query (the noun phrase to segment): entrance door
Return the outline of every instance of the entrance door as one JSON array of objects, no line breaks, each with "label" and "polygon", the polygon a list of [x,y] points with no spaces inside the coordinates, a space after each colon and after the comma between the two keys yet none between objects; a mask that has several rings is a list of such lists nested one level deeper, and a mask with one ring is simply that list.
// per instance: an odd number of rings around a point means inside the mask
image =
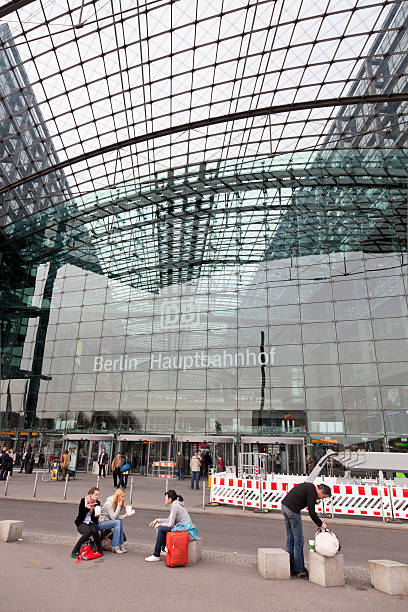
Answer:
[{"label": "entrance door", "polygon": [[79,440],[78,444],[76,466],[75,470],[80,471],[88,471],[88,467],[89,463],[88,458],[90,447],[90,440]]},{"label": "entrance door", "polygon": [[225,467],[234,465],[233,452],[233,443],[223,442],[219,443],[215,442],[213,445],[213,466],[215,471],[216,469],[218,455],[224,460]]},{"label": "entrance door", "polygon": [[291,474],[301,474],[303,471],[303,464],[301,456],[302,448],[304,448],[300,445],[294,444],[288,444],[288,450],[289,472]]},{"label": "entrance door", "polygon": [[201,452],[203,459],[208,454],[211,459],[208,465],[216,470],[216,465],[217,457],[220,456],[224,459],[225,466],[234,464],[233,459],[233,442],[210,442],[206,443],[202,442],[176,442],[175,446],[176,446],[175,454],[176,456],[178,451],[181,451],[185,460],[185,475],[191,475],[190,466],[190,461],[192,457],[197,451]]},{"label": "entrance door", "polygon": [[128,441],[121,441],[121,452],[123,456],[129,454],[131,469],[132,473],[136,474],[145,475],[147,472],[148,450],[149,442],[137,441],[130,442]]}]

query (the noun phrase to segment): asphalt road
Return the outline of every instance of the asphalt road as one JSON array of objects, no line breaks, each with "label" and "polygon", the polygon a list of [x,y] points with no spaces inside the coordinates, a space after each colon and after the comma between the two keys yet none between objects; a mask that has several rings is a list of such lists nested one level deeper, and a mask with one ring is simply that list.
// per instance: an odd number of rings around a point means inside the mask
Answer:
[{"label": "asphalt road", "polygon": [[[284,520],[270,519],[260,519],[249,514],[245,517],[207,516],[203,514],[194,514],[193,518],[203,539],[203,547],[208,550],[256,554],[258,547],[285,547]],[[372,527],[336,526],[335,531],[340,540],[347,565],[365,565],[368,559],[389,558],[393,560],[408,563],[408,535],[407,531],[387,530]],[[11,519],[24,521],[24,529],[28,532],[45,533],[65,535],[77,535],[73,522],[76,515],[77,507],[70,504],[48,503],[0,499],[0,520]],[[168,512],[164,507],[162,512],[143,510],[137,510],[134,516],[125,520],[125,532],[130,542],[153,543],[154,537],[153,530],[149,529],[148,524],[153,518],[167,516]],[[315,530],[313,524],[304,522],[304,534],[306,545],[308,539],[312,538]]]}]

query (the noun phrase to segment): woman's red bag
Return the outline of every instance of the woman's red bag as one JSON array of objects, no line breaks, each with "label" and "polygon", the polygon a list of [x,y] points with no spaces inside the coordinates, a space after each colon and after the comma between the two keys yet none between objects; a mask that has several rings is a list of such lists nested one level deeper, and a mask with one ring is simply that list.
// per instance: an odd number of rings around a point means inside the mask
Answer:
[{"label": "woman's red bag", "polygon": [[89,560],[96,559],[102,556],[99,552],[92,550],[91,546],[88,544],[86,544],[81,547],[80,552],[76,561],[76,563],[80,563],[83,560]]},{"label": "woman's red bag", "polygon": [[189,537],[187,532],[183,532],[171,532],[167,533],[166,544],[168,551],[166,554],[166,566],[170,567],[185,566],[188,562],[188,549]]}]

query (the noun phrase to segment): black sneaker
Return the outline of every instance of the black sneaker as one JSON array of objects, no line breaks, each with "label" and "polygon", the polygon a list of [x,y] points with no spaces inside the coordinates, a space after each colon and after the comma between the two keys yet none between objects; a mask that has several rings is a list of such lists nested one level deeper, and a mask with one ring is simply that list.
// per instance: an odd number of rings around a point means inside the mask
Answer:
[{"label": "black sneaker", "polygon": [[77,559],[79,555],[79,553],[72,552],[71,555],[72,558]]},{"label": "black sneaker", "polygon": [[297,578],[307,580],[309,580],[309,574],[307,570],[305,570],[296,573]]}]

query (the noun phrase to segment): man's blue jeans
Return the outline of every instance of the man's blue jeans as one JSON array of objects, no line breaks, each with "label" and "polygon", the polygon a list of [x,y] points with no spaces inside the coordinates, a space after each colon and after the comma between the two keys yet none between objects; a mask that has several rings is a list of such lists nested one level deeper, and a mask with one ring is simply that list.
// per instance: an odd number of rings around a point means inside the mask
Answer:
[{"label": "man's blue jeans", "polygon": [[178,474],[178,480],[184,480],[184,468],[177,468]]},{"label": "man's blue jeans", "polygon": [[282,512],[284,516],[287,536],[287,540],[286,549],[290,556],[290,570],[298,572],[305,571],[303,547],[304,543],[301,515],[294,512],[282,504]]},{"label": "man's blue jeans", "polygon": [[112,546],[113,549],[119,548],[123,545],[124,541],[123,528],[122,519],[118,519],[116,520],[108,520],[100,522],[99,521],[98,528],[101,532],[102,531],[113,529]]},{"label": "man's blue jeans", "polygon": [[157,536],[156,543],[153,555],[160,558],[161,549],[162,551],[166,545],[166,537],[168,532],[171,532],[172,528],[170,527],[164,526],[160,526],[157,530]]},{"label": "man's blue jeans", "polygon": [[191,474],[191,489],[193,489],[194,487],[194,481],[196,484],[195,489],[199,489],[200,472],[198,471],[192,471]]}]

